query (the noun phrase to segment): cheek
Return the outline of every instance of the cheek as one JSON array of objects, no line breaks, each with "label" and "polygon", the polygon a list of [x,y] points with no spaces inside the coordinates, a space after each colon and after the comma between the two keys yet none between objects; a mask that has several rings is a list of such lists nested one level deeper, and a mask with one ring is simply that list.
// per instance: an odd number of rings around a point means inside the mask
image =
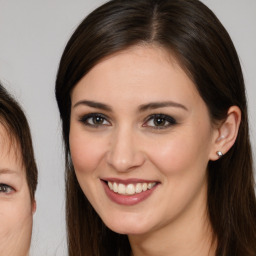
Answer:
[{"label": "cheek", "polygon": [[4,201],[0,202],[0,227],[1,225],[0,234],[0,250],[8,250],[12,248],[12,247],[22,251],[29,248],[32,230],[32,224],[33,220],[32,207],[30,202],[30,198],[17,198],[17,200],[11,200],[3,202]]},{"label": "cheek", "polygon": [[70,145],[70,151],[72,160],[76,173],[85,174],[90,173],[94,170],[95,170],[102,158],[104,154],[104,146],[102,140],[98,139],[93,136],[78,135],[74,136],[75,133],[71,130],[69,139]]},{"label": "cheek", "polygon": [[165,174],[176,174],[180,173],[182,169],[186,166],[193,160],[193,156],[188,152],[188,148],[184,147],[184,144],[176,143],[175,141],[171,141],[173,142],[165,143],[167,142],[159,143],[154,149],[148,154],[151,155],[151,161],[157,166],[159,170]]},{"label": "cheek", "polygon": [[72,161],[77,179],[82,190],[85,195],[94,207],[97,207],[97,202],[99,202],[98,191],[100,191],[101,183],[98,182],[98,172],[104,168],[98,168],[101,164],[103,160],[106,146],[104,140],[91,134],[89,136],[83,133],[76,133],[71,130],[69,140],[70,146],[70,150]]},{"label": "cheek", "polygon": [[189,170],[197,168],[205,171],[208,162],[209,146],[205,141],[207,141],[207,135],[204,136],[203,133],[199,138],[195,130],[194,132],[188,132],[184,133],[180,132],[173,135],[168,138],[161,139],[152,147],[147,147],[150,151],[151,160],[160,170],[166,174],[182,174]]}]

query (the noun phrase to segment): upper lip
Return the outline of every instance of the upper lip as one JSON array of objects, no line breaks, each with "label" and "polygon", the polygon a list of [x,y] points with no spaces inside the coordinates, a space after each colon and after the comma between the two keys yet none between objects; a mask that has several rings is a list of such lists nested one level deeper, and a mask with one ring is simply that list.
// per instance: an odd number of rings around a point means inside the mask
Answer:
[{"label": "upper lip", "polygon": [[120,184],[120,183],[126,185],[130,184],[143,183],[155,183],[153,182],[160,183],[156,180],[148,180],[135,178],[123,179],[118,178],[114,178],[110,177],[112,178],[102,178],[101,180],[108,182],[114,182]]}]

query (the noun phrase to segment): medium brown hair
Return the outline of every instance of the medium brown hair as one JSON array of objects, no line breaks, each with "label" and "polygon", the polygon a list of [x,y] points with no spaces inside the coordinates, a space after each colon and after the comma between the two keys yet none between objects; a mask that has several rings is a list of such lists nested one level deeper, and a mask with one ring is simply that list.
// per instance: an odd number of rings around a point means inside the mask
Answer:
[{"label": "medium brown hair", "polygon": [[224,157],[217,161],[208,163],[208,207],[209,217],[217,243],[216,256],[256,256],[256,203],[254,187],[252,156],[248,130],[248,124],[247,107],[244,82],[240,64],[236,51],[228,33],[211,10],[197,0],[114,0],[106,3],[87,16],[78,27],[68,42],[61,59],[56,81],[56,97],[62,121],[66,155],[66,210],[69,256],[94,255],[130,255],[130,248],[127,236],[114,233],[106,227],[92,207],[83,193],[78,183],[70,155],[69,140],[70,116],[71,105],[70,94],[75,85],[101,60],[105,57],[134,45],[143,44],[153,44],[166,49],[175,57],[196,86],[199,93],[206,104],[213,122],[225,119],[229,108],[234,105],[238,106],[243,114],[237,139],[234,145]]},{"label": "medium brown hair", "polygon": [[35,193],[37,185],[37,180],[38,176],[37,167],[35,162],[33,149],[30,131],[28,123],[23,111],[20,106],[14,98],[5,90],[0,83],[0,123],[5,129],[7,133],[11,140],[12,145],[16,144],[21,151],[22,163],[24,166],[26,171],[26,175],[27,183],[29,188],[31,200],[34,200],[35,196]]}]

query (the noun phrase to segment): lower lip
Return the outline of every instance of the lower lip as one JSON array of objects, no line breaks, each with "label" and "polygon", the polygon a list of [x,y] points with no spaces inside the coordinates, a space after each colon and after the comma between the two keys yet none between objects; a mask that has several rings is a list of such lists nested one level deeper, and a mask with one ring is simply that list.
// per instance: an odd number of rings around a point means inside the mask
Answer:
[{"label": "lower lip", "polygon": [[129,206],[137,204],[147,199],[154,191],[157,186],[156,184],[153,188],[137,194],[131,195],[124,195],[116,193],[109,188],[107,184],[103,181],[102,182],[103,186],[108,197],[114,202],[121,205],[125,205]]}]

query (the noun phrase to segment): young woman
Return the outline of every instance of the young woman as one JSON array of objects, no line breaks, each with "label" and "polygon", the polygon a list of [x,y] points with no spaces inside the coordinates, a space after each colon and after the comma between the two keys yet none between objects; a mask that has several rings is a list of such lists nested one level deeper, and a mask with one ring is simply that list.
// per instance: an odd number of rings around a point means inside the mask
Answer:
[{"label": "young woman", "polygon": [[256,208],[251,149],[248,130],[247,107],[243,77],[237,54],[229,35],[214,14],[203,4],[196,0],[123,0],[109,1],[91,13],[74,32],[65,49],[60,64],[56,82],[56,96],[62,121],[66,155],[66,206],[69,256],[94,255],[147,255],[176,256],[187,255],[256,256]]},{"label": "young woman", "polygon": [[0,255],[27,256],[29,253],[31,238],[33,214],[36,208],[35,197],[35,192],[37,184],[37,169],[34,157],[29,127],[25,115],[18,104],[7,92],[0,84],[0,228]]}]

